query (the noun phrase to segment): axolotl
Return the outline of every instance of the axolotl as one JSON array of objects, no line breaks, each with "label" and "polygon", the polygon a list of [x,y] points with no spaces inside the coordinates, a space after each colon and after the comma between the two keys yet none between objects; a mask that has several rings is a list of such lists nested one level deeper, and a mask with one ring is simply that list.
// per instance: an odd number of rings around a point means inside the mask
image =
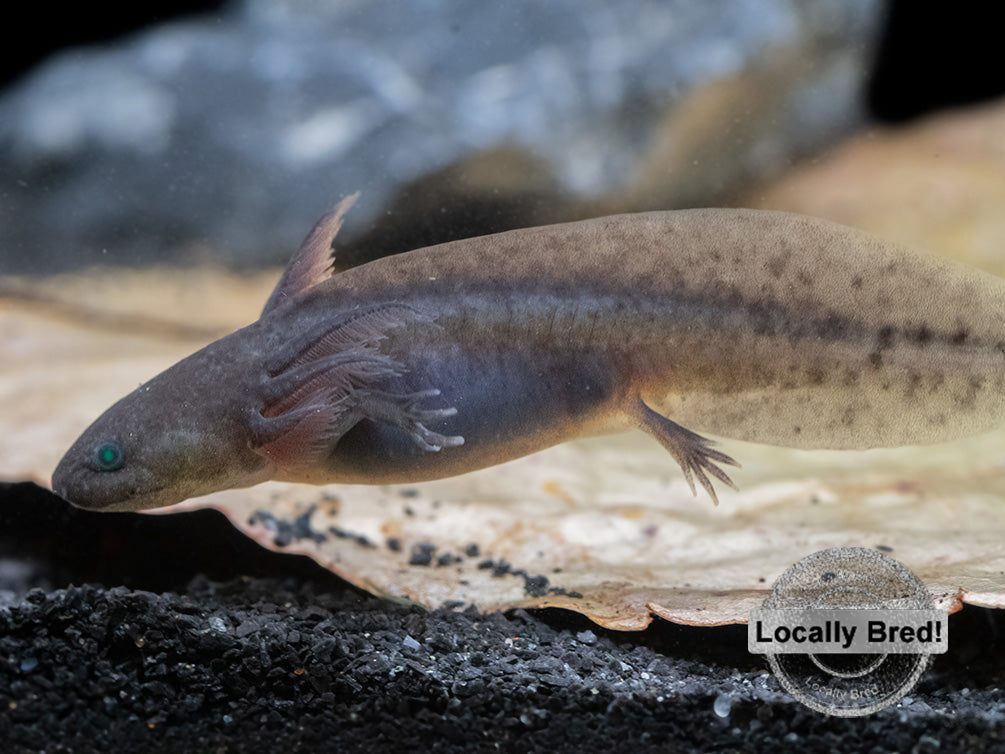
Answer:
[{"label": "axolotl", "polygon": [[991,429],[1005,420],[1005,281],[984,272],[930,257],[829,222],[786,213],[737,209],[705,209],[627,214],[500,233],[409,251],[332,274],[333,241],[354,198],[350,196],[322,219],[293,256],[258,320],[189,356],[114,404],[71,447],[53,474],[53,490],[78,507],[111,511],[157,508],[203,494],[275,480],[314,483],[412,483],[456,475],[505,462],[572,439],[639,428],[653,436],[675,458],[694,494],[696,481],[717,501],[712,479],[733,486],[722,466],[739,465],[700,433],[797,448],[857,449],[938,442]]}]

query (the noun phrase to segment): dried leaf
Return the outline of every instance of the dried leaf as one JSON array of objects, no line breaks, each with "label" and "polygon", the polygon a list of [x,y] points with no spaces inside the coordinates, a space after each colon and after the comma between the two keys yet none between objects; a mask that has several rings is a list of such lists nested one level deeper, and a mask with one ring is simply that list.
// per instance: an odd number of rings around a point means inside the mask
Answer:
[{"label": "dried leaf", "polygon": [[[578,611],[607,627],[641,630],[654,615],[699,626],[745,621],[786,567],[813,551],[834,546],[881,547],[924,579],[943,608],[957,609],[961,603],[1005,607],[1005,431],[941,446],[860,452],[797,451],[726,441],[720,447],[744,463],[734,474],[740,493],[722,489],[720,507],[691,496],[677,466],[656,443],[638,432],[571,443],[508,464],[456,478],[406,487],[332,486],[321,488],[275,483],[219,493],[166,510],[217,507],[250,536],[271,549],[308,554],[348,580],[376,594],[408,599],[430,606],[476,604],[484,610],[554,605]],[[109,273],[100,277],[106,287],[102,299],[75,300],[71,291],[94,292],[85,276],[43,289],[3,280],[0,301],[0,478],[45,482],[62,453],[92,419],[131,388],[210,340],[210,335],[254,319],[275,275],[249,281],[215,275],[214,283],[231,293],[193,308],[176,303],[209,273],[194,269],[187,273]],[[118,286],[144,294],[111,314],[94,312],[116,297]],[[143,320],[120,319],[134,309]]]}]

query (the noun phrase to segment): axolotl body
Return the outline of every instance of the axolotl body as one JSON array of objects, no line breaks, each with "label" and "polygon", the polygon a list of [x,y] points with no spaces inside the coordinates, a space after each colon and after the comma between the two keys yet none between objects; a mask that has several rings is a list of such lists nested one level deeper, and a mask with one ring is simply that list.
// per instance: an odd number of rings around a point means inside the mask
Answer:
[{"label": "axolotl body", "polygon": [[384,258],[331,275],[332,242],[354,197],[349,197],[321,220],[294,256],[258,320],[181,361],[110,407],[70,448],[53,475],[53,490],[77,506],[105,510],[135,510],[169,505],[194,496],[274,479],[310,483],[409,483],[451,476],[498,464],[575,438],[640,428],[654,436],[679,463],[693,492],[695,479],[716,499],[711,477],[733,486],[721,465],[739,465],[697,432],[799,448],[862,448],[938,442],[991,429],[1005,420],[1005,281],[979,271],[923,255],[839,225],[791,214],[749,210],[709,209],[622,215],[461,240]]}]

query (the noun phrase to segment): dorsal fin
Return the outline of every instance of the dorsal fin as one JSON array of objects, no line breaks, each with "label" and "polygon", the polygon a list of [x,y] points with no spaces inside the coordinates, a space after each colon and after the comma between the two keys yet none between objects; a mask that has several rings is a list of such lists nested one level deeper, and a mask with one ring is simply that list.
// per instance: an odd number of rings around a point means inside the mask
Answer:
[{"label": "dorsal fin", "polygon": [[343,223],[344,216],[359,197],[359,191],[337,202],[334,208],[320,219],[291,258],[279,282],[269,298],[261,314],[267,314],[282,303],[295,297],[329,277],[332,264],[332,253],[334,240]]}]

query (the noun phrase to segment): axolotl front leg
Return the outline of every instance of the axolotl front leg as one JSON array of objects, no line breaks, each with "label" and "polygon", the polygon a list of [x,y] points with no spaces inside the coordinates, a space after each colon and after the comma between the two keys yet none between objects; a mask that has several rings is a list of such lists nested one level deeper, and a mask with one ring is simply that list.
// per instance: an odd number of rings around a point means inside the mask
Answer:
[{"label": "axolotl front leg", "polygon": [[377,345],[389,332],[408,323],[432,324],[407,306],[395,305],[355,311],[310,329],[263,365],[262,380],[248,392],[255,397],[247,414],[251,448],[270,460],[276,469],[274,478],[323,479],[332,475],[332,455],[342,437],[362,420],[379,421],[406,433],[421,450],[431,452],[464,444],[463,436],[443,435],[428,428],[427,423],[456,414],[455,407],[425,408],[422,403],[441,394],[437,387],[408,392],[391,392],[380,387],[407,370],[402,364],[380,351]]}]

